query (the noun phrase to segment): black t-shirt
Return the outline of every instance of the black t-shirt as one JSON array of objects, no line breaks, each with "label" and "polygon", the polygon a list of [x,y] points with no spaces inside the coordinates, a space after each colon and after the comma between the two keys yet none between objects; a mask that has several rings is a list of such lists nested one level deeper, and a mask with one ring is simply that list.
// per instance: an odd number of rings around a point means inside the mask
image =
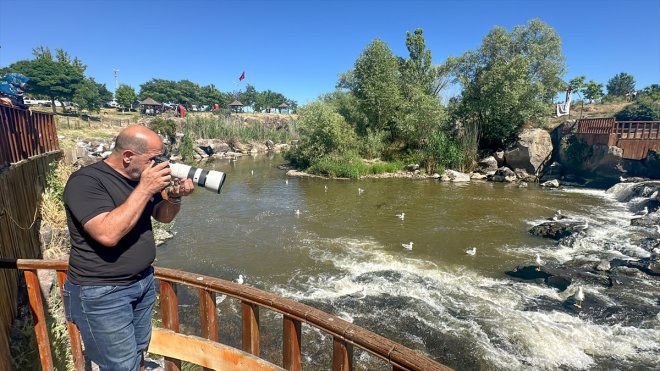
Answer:
[{"label": "black t-shirt", "polygon": [[151,217],[154,206],[163,199],[160,193],[156,193],[147,204],[137,223],[129,233],[122,238],[116,246],[112,247],[105,246],[96,241],[82,228],[89,220],[102,213],[111,211],[124,203],[139,182],[130,180],[118,173],[103,161],[99,162],[82,168],[72,174],[67,183],[64,192],[64,201],[72,247],[70,252],[68,277],[74,284],[85,285],[125,285],[135,282],[145,270],[149,268],[155,257],[155,243],[152,230]]}]

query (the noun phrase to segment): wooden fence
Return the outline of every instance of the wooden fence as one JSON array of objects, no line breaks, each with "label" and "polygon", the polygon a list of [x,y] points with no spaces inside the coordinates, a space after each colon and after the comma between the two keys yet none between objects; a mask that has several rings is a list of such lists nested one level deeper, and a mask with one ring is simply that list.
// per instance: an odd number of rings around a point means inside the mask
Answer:
[{"label": "wooden fence", "polygon": [[[0,258],[41,258],[41,251],[39,237],[39,209],[42,192],[45,186],[50,163],[58,159],[61,155],[59,148],[54,120],[51,114],[41,113],[0,105]],[[0,273],[0,370],[11,370],[10,344],[8,336],[10,327],[17,311],[17,300],[18,272],[3,269]]]},{"label": "wooden fence", "polygon": [[660,121],[617,121],[613,118],[595,118],[593,119],[583,119],[579,120],[576,136],[590,145],[600,145],[617,146],[623,150],[623,158],[627,159],[640,160],[646,158],[649,150],[660,149]]}]

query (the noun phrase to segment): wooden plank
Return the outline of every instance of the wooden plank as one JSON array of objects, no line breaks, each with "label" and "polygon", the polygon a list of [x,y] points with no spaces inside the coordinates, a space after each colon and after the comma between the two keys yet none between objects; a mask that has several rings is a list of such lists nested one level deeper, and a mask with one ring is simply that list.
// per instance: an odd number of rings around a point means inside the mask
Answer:
[{"label": "wooden plank", "polygon": [[28,290],[29,300],[34,322],[34,327],[42,369],[50,371],[54,370],[54,366],[51,352],[49,339],[42,298],[39,282],[36,270],[26,270],[24,273]]},{"label": "wooden plank", "polygon": [[218,341],[218,324],[216,311],[215,294],[205,289],[199,289],[200,301],[200,313],[201,333],[203,337],[213,341]]},{"label": "wooden plank", "polygon": [[[74,371],[84,371],[85,366],[84,361],[82,350],[80,334],[76,326],[71,322],[67,320],[66,322],[71,346],[72,355],[74,366]],[[58,270],[57,273],[57,277],[59,285],[59,290],[60,298],[64,301],[63,297],[62,292],[64,284],[66,277],[66,271]]]},{"label": "wooden plank", "polygon": [[251,354],[229,346],[198,337],[189,335],[179,334],[169,330],[154,327],[148,351],[155,354],[166,355],[199,365],[208,369],[217,370],[233,370],[238,371],[267,370],[283,370],[283,369]]},{"label": "wooden plank", "polygon": [[242,309],[242,350],[258,357],[260,354],[260,340],[259,317],[259,306],[244,301],[241,303]]},{"label": "wooden plank", "polygon": [[345,341],[336,337],[333,337],[333,347],[332,370],[335,371],[349,371],[353,370],[353,347]]},{"label": "wooden plank", "polygon": [[284,315],[283,318],[283,367],[288,370],[299,371],[302,369],[301,354],[301,322],[292,318],[292,317]]},{"label": "wooden plank", "polygon": [[[161,306],[163,327],[178,333],[179,331],[178,304],[178,300],[174,284],[170,282],[160,279]],[[181,362],[177,358],[165,357],[165,371],[181,371]]]}]

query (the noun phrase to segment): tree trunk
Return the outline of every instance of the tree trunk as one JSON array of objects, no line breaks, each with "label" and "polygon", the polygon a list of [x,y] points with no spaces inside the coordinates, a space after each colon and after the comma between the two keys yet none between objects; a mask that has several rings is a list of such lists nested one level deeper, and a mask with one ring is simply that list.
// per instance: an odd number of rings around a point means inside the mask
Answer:
[{"label": "tree trunk", "polygon": [[57,114],[55,100],[55,98],[51,97],[51,103],[52,109],[54,114]]}]

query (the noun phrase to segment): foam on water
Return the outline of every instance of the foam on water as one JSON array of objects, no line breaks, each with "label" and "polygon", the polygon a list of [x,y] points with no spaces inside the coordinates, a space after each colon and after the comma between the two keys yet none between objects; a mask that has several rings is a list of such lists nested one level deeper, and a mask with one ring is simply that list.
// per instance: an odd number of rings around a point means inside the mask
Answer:
[{"label": "foam on water", "polygon": [[[332,304],[342,318],[358,321],[378,321],[383,327],[396,326],[406,337],[408,344],[416,344],[424,350],[425,342],[417,334],[403,330],[411,327],[406,321],[418,321],[421,326],[446,336],[455,336],[465,341],[464,347],[475,349],[474,356],[487,362],[486,368],[511,369],[568,367],[578,369],[586,369],[594,366],[597,358],[613,359],[652,364],[653,354],[660,352],[660,331],[632,327],[597,325],[572,314],[559,311],[540,311],[526,310],[527,305],[538,300],[548,300],[560,303],[572,294],[573,290],[561,293],[549,287],[481,276],[462,267],[443,269],[432,263],[413,258],[402,253],[391,252],[373,241],[342,238],[331,239],[309,238],[302,248],[321,264],[333,264],[339,273],[318,275],[302,273],[297,277],[298,287],[284,286],[273,288],[283,295],[299,300],[309,300]],[[367,297],[396,298],[402,299],[406,306],[391,308],[386,304],[356,312],[348,311],[359,307],[342,305],[342,300],[359,300],[348,296],[366,286]],[[601,295],[598,288],[584,288],[587,295]]]}]

